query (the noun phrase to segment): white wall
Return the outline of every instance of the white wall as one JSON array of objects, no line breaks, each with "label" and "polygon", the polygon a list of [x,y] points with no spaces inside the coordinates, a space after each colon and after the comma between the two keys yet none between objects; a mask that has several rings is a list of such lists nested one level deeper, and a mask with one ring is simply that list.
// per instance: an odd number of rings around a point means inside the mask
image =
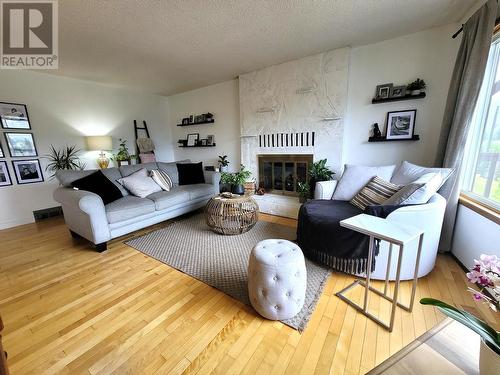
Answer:
[{"label": "white wall", "polygon": [[465,266],[470,267],[474,264],[474,259],[479,259],[481,254],[494,254],[500,257],[500,232],[498,224],[482,216],[463,205],[459,205],[452,246],[452,252]]},{"label": "white wall", "polygon": [[[157,155],[159,160],[169,161],[173,159],[171,135],[167,119],[167,106],[165,97],[114,88],[84,81],[27,71],[17,71],[1,70],[0,75],[0,101],[22,103],[27,105],[29,115],[39,156],[47,154],[51,144],[58,148],[74,144],[83,149],[85,135],[112,135],[116,147],[119,137],[127,139],[131,151],[135,153],[134,146],[133,119],[146,120],[157,147]],[[58,184],[53,180],[49,181],[49,174],[44,172],[45,182],[35,184],[10,186],[0,188],[0,229],[34,221],[32,211],[59,205],[52,198],[52,193]],[[87,168],[95,168],[96,152],[81,154],[87,161]],[[7,156],[7,161],[12,179],[15,181],[11,160]],[[1,140],[4,152],[8,156],[7,146],[2,135]],[[41,158],[42,168],[47,162]]]},{"label": "white wall", "polygon": [[[351,62],[349,72],[349,90],[346,121],[344,131],[344,163],[369,165],[392,164],[405,160],[424,165],[432,165],[435,157],[450,80],[460,42],[459,38],[454,40],[450,37],[457,30],[457,25],[449,25],[377,43],[353,48],[351,52]],[[387,112],[417,108],[415,133],[420,135],[421,141],[367,143],[373,123],[377,122],[384,135]],[[375,105],[371,103],[377,85],[392,82],[396,85],[408,83],[417,78],[423,78],[428,85],[426,98],[420,100],[402,101]]]},{"label": "white wall", "polygon": [[[216,165],[218,155],[227,155],[230,162],[229,169],[233,171],[239,169],[240,161],[240,141],[238,80],[231,80],[199,89],[168,97],[169,113],[169,125],[172,131],[175,160],[191,159],[193,161],[203,161],[204,165]],[[206,138],[207,135],[215,135],[216,147],[198,148],[177,148],[177,139],[186,139],[188,133],[200,133],[200,138]],[[186,117],[207,112],[214,114],[215,124],[196,125],[181,127],[176,126]]]}]

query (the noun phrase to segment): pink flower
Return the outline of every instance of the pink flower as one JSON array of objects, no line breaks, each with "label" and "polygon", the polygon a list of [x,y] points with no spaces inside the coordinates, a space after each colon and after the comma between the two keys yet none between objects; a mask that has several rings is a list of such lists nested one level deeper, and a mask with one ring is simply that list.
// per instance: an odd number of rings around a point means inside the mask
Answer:
[{"label": "pink flower", "polygon": [[473,296],[475,300],[482,300],[483,296],[482,298],[482,294],[477,293],[473,293]]},{"label": "pink flower", "polygon": [[470,272],[466,274],[467,277],[471,283],[479,283],[482,276],[482,274],[474,269]]},{"label": "pink flower", "polygon": [[487,269],[489,269],[494,272],[499,273],[500,271],[500,259],[495,255],[490,255],[482,254],[480,257],[480,262],[475,262],[480,263]]},{"label": "pink flower", "polygon": [[479,279],[478,283],[483,287],[486,287],[493,286],[493,284],[490,279],[486,276],[485,275],[481,275],[480,277],[479,275]]}]

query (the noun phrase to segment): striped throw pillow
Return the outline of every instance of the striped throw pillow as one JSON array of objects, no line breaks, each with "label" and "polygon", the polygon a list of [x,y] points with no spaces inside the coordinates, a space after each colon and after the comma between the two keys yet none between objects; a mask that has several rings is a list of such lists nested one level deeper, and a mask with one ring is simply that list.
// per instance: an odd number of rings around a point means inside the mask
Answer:
[{"label": "striped throw pillow", "polygon": [[163,190],[168,191],[173,187],[173,184],[171,179],[167,173],[162,170],[157,169],[159,170],[151,170],[151,174],[150,175],[151,177]]},{"label": "striped throw pillow", "polygon": [[376,176],[372,178],[372,179],[350,202],[350,203],[363,210],[370,205],[380,205],[393,195],[400,190],[404,186],[393,184]]}]

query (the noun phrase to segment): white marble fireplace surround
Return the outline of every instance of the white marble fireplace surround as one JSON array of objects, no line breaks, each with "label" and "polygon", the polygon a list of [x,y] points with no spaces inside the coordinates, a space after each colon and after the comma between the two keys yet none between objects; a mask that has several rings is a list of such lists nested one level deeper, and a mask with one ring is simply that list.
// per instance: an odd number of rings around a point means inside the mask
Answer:
[{"label": "white marble fireplace surround", "polygon": [[[326,158],[330,167],[337,173],[341,171],[343,135],[348,89],[348,72],[350,48],[342,48],[269,67],[239,76],[241,140],[241,161],[252,173],[254,177],[258,177],[258,154],[312,154],[315,161]],[[262,139],[273,135],[279,142],[263,144]],[[281,142],[281,134],[289,134],[289,143]],[[304,142],[296,142],[298,134],[304,133]],[[314,132],[314,146],[312,142],[312,132]],[[305,138],[309,132],[309,143]],[[294,138],[293,144],[291,141],[292,133]],[[290,211],[287,207],[284,212]],[[290,216],[288,213],[281,216]]]}]

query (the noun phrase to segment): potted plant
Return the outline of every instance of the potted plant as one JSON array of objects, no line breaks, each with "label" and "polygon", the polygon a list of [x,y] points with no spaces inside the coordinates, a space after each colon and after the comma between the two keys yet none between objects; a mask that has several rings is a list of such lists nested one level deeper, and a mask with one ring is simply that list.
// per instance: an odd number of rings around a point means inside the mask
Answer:
[{"label": "potted plant", "polygon": [[418,95],[423,91],[424,91],[426,87],[426,83],[422,80],[418,78],[416,78],[418,79],[412,82],[407,86],[407,90],[410,91],[410,95],[414,96]]},{"label": "potted plant", "polygon": [[51,179],[55,177],[57,171],[62,170],[83,170],[86,165],[79,160],[78,153],[82,150],[76,149],[75,145],[71,146],[67,146],[61,150],[56,150],[52,144],[50,147],[50,154],[43,157],[49,161],[49,162],[44,170],[52,172]]},{"label": "potted plant", "polygon": [[221,183],[231,185],[231,193],[236,194],[242,195],[245,193],[244,184],[251,176],[251,172],[245,169],[245,165],[241,165],[240,171],[233,173],[223,172],[221,175]]},{"label": "potted plant", "polygon": [[131,157],[129,153],[127,145],[126,146],[127,140],[119,139],[120,143],[118,148],[118,152],[111,157],[111,160],[113,160],[117,162],[118,168],[121,164],[121,162],[126,161],[130,161]]},{"label": "potted plant", "polygon": [[327,181],[332,179],[335,173],[329,169],[326,165],[328,159],[323,159],[316,162],[312,163],[311,167],[308,172],[309,176],[310,197],[313,198],[315,189],[316,182],[323,181]]},{"label": "potted plant", "polygon": [[[441,301],[430,298],[422,298],[419,303],[426,305],[432,305],[437,307],[442,313],[463,324],[478,334],[481,338],[479,367],[481,375],[497,374],[500,367],[500,333],[483,321],[468,312],[456,308]],[[468,290],[472,293],[475,300],[487,303],[492,310],[498,313],[499,309],[500,289],[500,259],[494,255],[486,255],[482,254],[479,260],[475,260],[475,265],[467,275],[468,280],[479,287],[479,291],[469,287]],[[490,291],[491,297],[486,294]]]},{"label": "potted plant", "polygon": [[309,197],[310,195],[310,187],[309,183],[305,182],[301,182],[299,181],[297,185],[297,191],[299,195],[299,202],[301,203],[305,203]]},{"label": "potted plant", "polygon": [[229,162],[227,159],[227,155],[222,155],[224,156],[218,156],[218,160],[219,168],[220,172],[227,172],[228,168]]}]

